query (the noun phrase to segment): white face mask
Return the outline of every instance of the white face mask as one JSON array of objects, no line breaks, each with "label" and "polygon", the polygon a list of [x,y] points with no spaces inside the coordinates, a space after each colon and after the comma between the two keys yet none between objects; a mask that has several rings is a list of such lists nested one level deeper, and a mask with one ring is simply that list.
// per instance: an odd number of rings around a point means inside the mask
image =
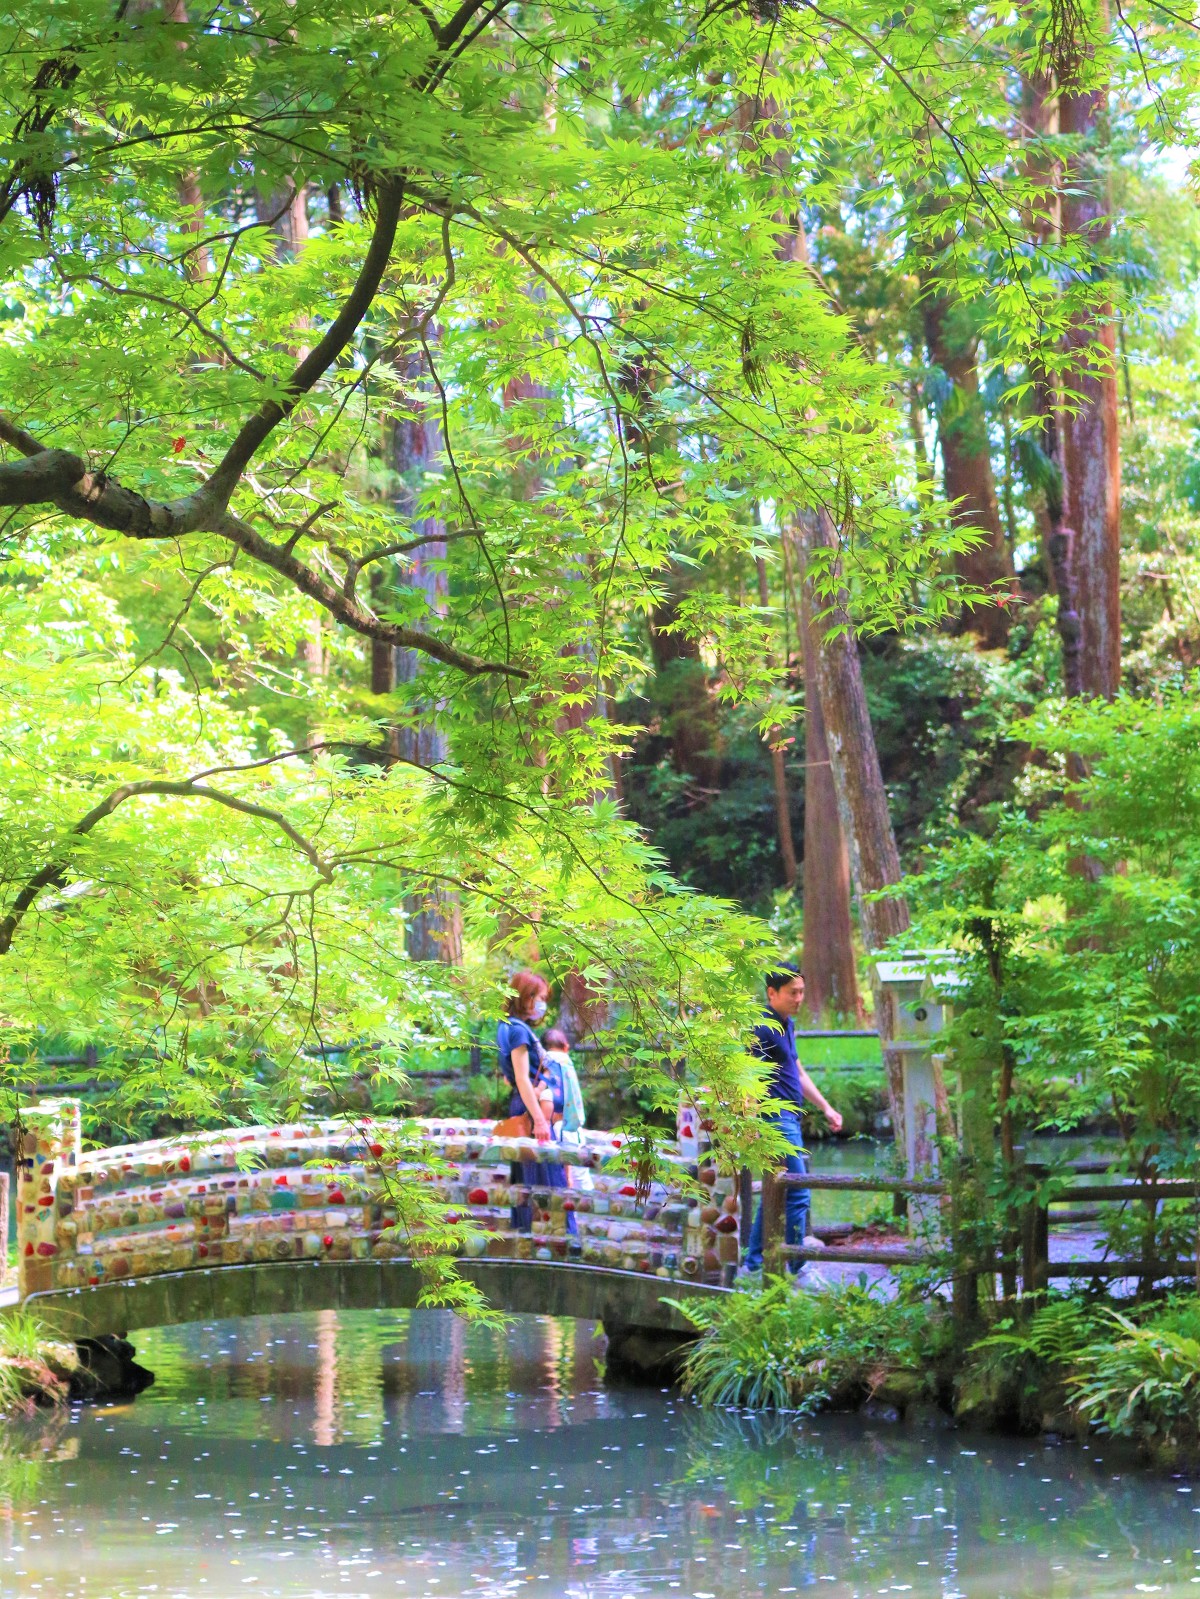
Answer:
[{"label": "white face mask", "polygon": [[533,1002],[531,1009],[531,1016],[534,1021],[539,1021],[544,1018],[547,1012],[547,1002],[542,999],[538,999]]}]

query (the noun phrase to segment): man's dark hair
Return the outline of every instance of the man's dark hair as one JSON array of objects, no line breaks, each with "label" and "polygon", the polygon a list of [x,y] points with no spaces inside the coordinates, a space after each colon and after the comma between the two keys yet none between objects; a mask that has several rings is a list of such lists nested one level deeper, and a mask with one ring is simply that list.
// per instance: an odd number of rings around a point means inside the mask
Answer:
[{"label": "man's dark hair", "polygon": [[783,964],[765,974],[765,985],[767,990],[777,992],[797,977],[802,975],[800,971],[796,966],[789,964]]}]

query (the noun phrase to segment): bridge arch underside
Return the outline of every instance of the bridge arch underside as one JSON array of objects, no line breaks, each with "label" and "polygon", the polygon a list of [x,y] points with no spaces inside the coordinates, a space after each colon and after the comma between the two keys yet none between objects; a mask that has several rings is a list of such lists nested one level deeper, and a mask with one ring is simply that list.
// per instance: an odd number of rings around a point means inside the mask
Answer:
[{"label": "bridge arch underside", "polygon": [[[72,1289],[47,1290],[30,1295],[23,1304],[56,1335],[75,1340],[193,1322],[332,1309],[416,1309],[423,1284],[418,1268],[406,1260],[318,1260],[289,1263],[260,1263],[191,1270]],[[476,1284],[490,1305],[500,1311],[602,1321],[610,1334],[636,1332],[678,1343],[696,1336],[694,1325],[669,1300],[683,1302],[724,1295],[728,1290],[632,1272],[583,1265],[504,1259],[461,1259],[457,1264],[461,1277]]]}]

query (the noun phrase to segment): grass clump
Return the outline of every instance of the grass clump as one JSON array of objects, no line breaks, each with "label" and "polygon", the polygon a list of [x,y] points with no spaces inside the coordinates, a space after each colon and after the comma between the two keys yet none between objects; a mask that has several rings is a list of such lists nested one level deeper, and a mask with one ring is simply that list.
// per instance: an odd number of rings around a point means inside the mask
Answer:
[{"label": "grass clump", "polygon": [[682,1378],[684,1390],[704,1404],[808,1412],[828,1408],[853,1408],[875,1398],[899,1405],[934,1396],[938,1387],[937,1352],[945,1340],[945,1311],[940,1305],[911,1301],[903,1297],[887,1300],[863,1285],[844,1285],[819,1293],[800,1292],[781,1279],[758,1291],[740,1291],[719,1302],[680,1306],[703,1334],[686,1358]]},{"label": "grass clump", "polygon": [[74,1345],[53,1340],[37,1317],[24,1309],[18,1308],[0,1319],[0,1414],[29,1412],[43,1405],[62,1403],[68,1396],[72,1374],[79,1364]]}]

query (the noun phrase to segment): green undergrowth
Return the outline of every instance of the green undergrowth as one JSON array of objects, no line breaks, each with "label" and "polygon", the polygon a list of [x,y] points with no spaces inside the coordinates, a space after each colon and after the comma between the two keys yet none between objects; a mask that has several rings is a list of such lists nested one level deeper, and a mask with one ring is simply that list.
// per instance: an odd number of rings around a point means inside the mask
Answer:
[{"label": "green undergrowth", "polygon": [[681,1306],[703,1334],[686,1357],[682,1386],[704,1406],[802,1412],[855,1409],[875,1399],[904,1410],[921,1402],[938,1404],[963,1424],[995,1431],[1030,1433],[1042,1430],[1105,1435],[1133,1446],[1156,1464],[1175,1467],[1200,1464],[1200,1295],[1184,1294],[1125,1309],[1076,1296],[1054,1295],[1016,1317],[1001,1319],[983,1337],[959,1338],[948,1306],[906,1283],[891,1300],[865,1285],[847,1285],[812,1294],[778,1280],[760,1291],[740,1291],[722,1302]]},{"label": "green undergrowth", "polygon": [[827,1408],[853,1408],[873,1399],[904,1405],[938,1395],[938,1351],[949,1339],[949,1319],[941,1306],[903,1296],[888,1300],[857,1283],[815,1294],[795,1290],[788,1281],[777,1281],[759,1292],[739,1292],[717,1305],[702,1303],[682,1307],[704,1334],[688,1355],[683,1375],[683,1389],[704,1404],[810,1412]]},{"label": "green undergrowth", "polygon": [[71,1376],[79,1362],[72,1344],[54,1341],[36,1317],[22,1308],[0,1317],[0,1416],[29,1411],[42,1405],[62,1403],[68,1396]]},{"label": "green undergrowth", "polygon": [[1080,1433],[1092,1430],[1130,1443],[1162,1465],[1200,1463],[1200,1297],[1182,1294],[1133,1309],[1119,1309],[1067,1297],[1051,1297],[1022,1324],[1004,1323],[970,1349],[959,1385],[959,1409],[1027,1430],[1042,1427],[1068,1427]]}]

